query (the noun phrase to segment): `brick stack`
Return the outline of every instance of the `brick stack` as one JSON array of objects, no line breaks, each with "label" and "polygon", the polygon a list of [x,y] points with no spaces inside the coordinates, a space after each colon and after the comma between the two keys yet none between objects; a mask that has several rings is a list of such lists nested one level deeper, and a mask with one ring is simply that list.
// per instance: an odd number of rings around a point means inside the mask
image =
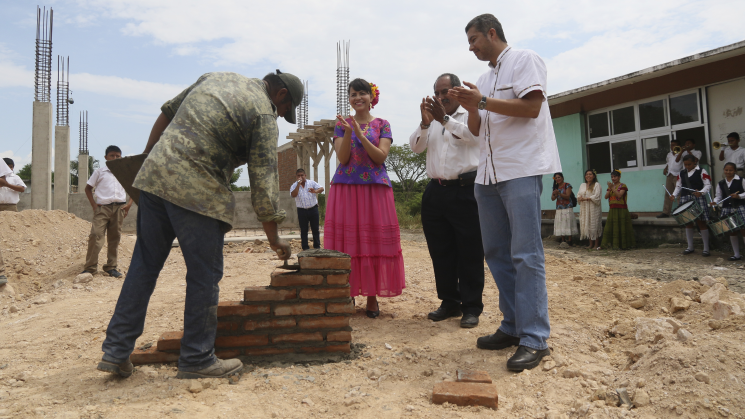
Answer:
[{"label": "brick stack", "polygon": [[[277,269],[271,274],[271,285],[266,287],[249,287],[245,289],[243,301],[220,302],[218,306],[218,330],[215,345],[216,355],[220,358],[231,358],[239,356],[261,356],[293,353],[350,352],[351,330],[349,320],[354,310],[349,288],[350,256],[339,252],[327,250],[302,251],[298,256],[300,271]],[[162,335],[154,347],[144,350],[136,350],[132,355],[132,362],[136,364],[172,362],[177,360],[182,332],[167,332]]]}]

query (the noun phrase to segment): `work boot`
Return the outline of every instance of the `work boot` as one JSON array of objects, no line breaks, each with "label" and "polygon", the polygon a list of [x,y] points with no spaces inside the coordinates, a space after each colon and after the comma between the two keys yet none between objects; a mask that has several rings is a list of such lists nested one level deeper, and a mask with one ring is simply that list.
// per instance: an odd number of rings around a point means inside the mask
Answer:
[{"label": "work boot", "polygon": [[463,315],[461,309],[457,308],[449,309],[442,306],[436,310],[428,314],[428,318],[436,322],[442,321],[452,317],[460,317]]},{"label": "work boot", "polygon": [[6,276],[2,274],[0,274],[0,286],[7,284],[8,281]]},{"label": "work boot", "polygon": [[215,378],[222,378],[227,377],[240,371],[244,364],[238,359],[234,359],[222,360],[218,359],[215,363],[203,369],[195,371],[178,371],[176,378],[179,379]]},{"label": "work boot", "polygon": [[520,372],[526,369],[532,369],[539,365],[543,357],[550,355],[550,349],[537,350],[520,345],[516,352],[507,362],[507,370]]},{"label": "work boot", "polygon": [[126,378],[132,375],[134,366],[128,358],[126,361],[118,364],[109,361],[103,360],[98,364],[97,369],[100,371],[109,372],[120,376]]},{"label": "work boot", "polygon": [[106,271],[109,275],[113,277],[118,278],[122,277],[123,275],[115,269],[110,269],[112,270]]}]

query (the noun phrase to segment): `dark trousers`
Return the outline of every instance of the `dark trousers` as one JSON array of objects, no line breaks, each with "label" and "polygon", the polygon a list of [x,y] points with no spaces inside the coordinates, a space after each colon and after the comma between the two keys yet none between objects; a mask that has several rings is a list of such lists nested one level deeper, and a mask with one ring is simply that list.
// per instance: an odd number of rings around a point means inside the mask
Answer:
[{"label": "dark trousers", "polygon": [[484,254],[479,221],[478,206],[474,196],[474,185],[460,186],[442,186],[436,181],[430,181],[423,195],[421,216],[424,231],[433,265],[438,296],[445,308],[461,308],[464,314],[480,315],[483,310],[482,296],[484,285]]},{"label": "dark trousers", "polygon": [[313,238],[313,249],[320,249],[319,216],[319,208],[317,204],[316,206],[307,209],[301,208],[297,208],[299,222],[301,233],[301,245],[303,250],[309,250],[308,237],[308,224],[310,224]]},{"label": "dark trousers", "polygon": [[197,371],[215,363],[214,348],[217,325],[217,309],[219,294],[219,282],[223,275],[223,258],[224,232],[221,222],[175,205],[156,196],[142,191],[140,197],[137,218],[137,238],[130,266],[125,279],[102,346],[104,360],[119,363],[125,361],[133,351],[136,339],[142,334],[148,305],[158,277],[171,250],[174,238],[177,238],[186,264],[186,292],[184,314],[184,333],[181,344],[178,368],[183,371]]}]

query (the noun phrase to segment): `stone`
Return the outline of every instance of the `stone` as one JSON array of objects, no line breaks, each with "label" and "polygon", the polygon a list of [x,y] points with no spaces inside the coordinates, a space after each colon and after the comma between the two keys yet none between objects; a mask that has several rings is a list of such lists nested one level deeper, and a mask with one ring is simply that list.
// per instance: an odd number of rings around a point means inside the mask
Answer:
[{"label": "stone", "polygon": [[5,283],[7,284],[0,286],[0,295],[13,296],[17,295],[16,294],[14,288],[9,283]]},{"label": "stone", "polygon": [[432,368],[428,368],[422,372],[422,375],[426,377],[430,377],[432,376],[434,372]]},{"label": "stone", "polygon": [[634,299],[628,302],[629,306],[636,309],[640,309],[644,307],[647,303],[647,299],[645,297],[641,297],[641,298]]},{"label": "stone", "polygon": [[717,258],[714,264],[714,265],[719,266],[723,264],[724,263],[724,259],[722,258]]},{"label": "stone", "polygon": [[489,375],[486,371],[478,370],[466,370],[458,369],[456,372],[456,380],[459,382],[484,383],[491,384],[492,380]]},{"label": "stone", "polygon": [[697,381],[702,382],[706,384],[709,384],[710,382],[710,378],[707,373],[701,372],[697,372],[694,377]]},{"label": "stone", "polygon": [[390,350],[394,349],[393,348],[390,344],[386,343],[384,345],[386,349]]},{"label": "stone", "polygon": [[64,280],[60,279],[53,284],[53,288],[57,289],[58,288],[64,287],[66,284],[66,282]]},{"label": "stone", "polygon": [[575,369],[566,369],[562,374],[564,378],[573,378],[581,376],[581,374],[579,370]]},{"label": "stone", "polygon": [[497,409],[498,405],[498,393],[496,387],[492,384],[476,383],[454,382],[440,382],[435,385],[432,396],[432,402],[435,404],[441,404],[448,403],[460,406],[482,406]]},{"label": "stone", "polygon": [[716,283],[711,286],[711,288],[701,295],[700,299],[701,303],[706,304],[713,304],[720,300],[720,293],[725,290],[724,284]]},{"label": "stone", "polygon": [[564,242],[560,243],[559,247],[562,248],[568,248],[570,247],[568,243]]},{"label": "stone", "polygon": [[717,283],[717,282],[714,277],[710,276],[705,276],[699,280],[699,284],[700,283],[703,285],[710,287]]},{"label": "stone", "polygon": [[377,380],[382,374],[380,370],[376,368],[374,368],[369,370],[368,369],[367,375],[369,379],[373,380]]},{"label": "stone", "polygon": [[548,361],[544,363],[542,368],[543,368],[544,371],[549,371],[556,367],[556,365],[557,365],[555,361]]},{"label": "stone", "polygon": [[646,380],[642,378],[641,378],[637,381],[636,385],[638,388],[642,388],[645,387],[646,383]]},{"label": "stone", "polygon": [[589,348],[591,352],[597,352],[601,349],[600,348],[597,344],[594,343],[590,345]]},{"label": "stone", "polygon": [[200,393],[203,389],[202,383],[196,380],[191,380],[191,382],[188,388],[189,392],[196,394],[196,393]]},{"label": "stone", "polygon": [[582,281],[583,279],[583,277],[581,276],[575,276],[572,278],[576,281]]},{"label": "stone", "polygon": [[656,335],[659,333],[667,334],[668,333],[672,334],[673,330],[673,326],[664,319],[658,318],[646,318],[640,317],[635,320],[635,327],[636,331],[635,338],[637,342],[642,342],[653,341]]},{"label": "stone", "polygon": [[73,282],[75,284],[79,284],[88,283],[92,281],[93,279],[93,275],[88,272],[87,272],[77,275]]},{"label": "stone", "polygon": [[37,297],[31,301],[32,304],[39,305],[47,304],[49,301],[49,299],[47,295],[46,294]]},{"label": "stone", "polygon": [[742,310],[738,304],[725,301],[717,301],[713,306],[713,318],[716,320],[721,320],[725,319],[731,315],[738,315],[742,314]]},{"label": "stone", "polygon": [[638,407],[648,406],[650,403],[650,397],[648,393],[644,390],[639,390],[635,391],[634,397],[633,401],[635,406]]},{"label": "stone", "polygon": [[302,404],[305,404],[311,407],[315,406],[314,405],[314,404],[310,398],[306,398],[302,400]]},{"label": "stone", "polygon": [[11,305],[9,308],[9,312],[11,313],[15,313],[19,311],[18,307],[15,305]]},{"label": "stone", "polygon": [[671,310],[673,313],[684,310],[688,309],[691,305],[691,301],[687,300],[683,298],[675,297],[674,297],[670,299],[671,305]]},{"label": "stone", "polygon": [[708,321],[708,325],[711,329],[716,330],[721,329],[723,326],[722,322],[718,320],[713,320],[713,319]]},{"label": "stone", "polygon": [[560,354],[554,351],[551,355],[552,359],[556,364],[555,366],[558,368],[562,367],[568,364],[567,363],[567,362],[563,355]]},{"label": "stone", "polygon": [[688,331],[682,328],[677,331],[676,337],[678,341],[682,342],[686,342],[691,339],[692,339],[693,335]]},{"label": "stone", "polygon": [[667,318],[666,321],[673,326],[673,333],[677,333],[678,330],[683,326],[681,322],[679,320],[671,318]]}]

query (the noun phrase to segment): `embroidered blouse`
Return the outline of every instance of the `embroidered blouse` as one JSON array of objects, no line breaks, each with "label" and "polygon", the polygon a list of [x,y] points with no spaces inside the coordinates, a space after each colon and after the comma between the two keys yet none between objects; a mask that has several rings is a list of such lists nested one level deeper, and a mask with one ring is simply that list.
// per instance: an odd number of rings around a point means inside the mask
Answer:
[{"label": "embroidered blouse", "polygon": [[[623,191],[627,191],[619,200],[613,192],[609,198],[609,204],[611,209],[615,208],[622,209],[627,209],[627,205],[628,189],[624,183],[620,183],[616,189],[614,184],[614,189]],[[608,191],[612,190],[609,187],[607,190]]]},{"label": "embroidered blouse", "polygon": [[[391,183],[386,170],[385,164],[379,165],[372,161],[362,144],[354,132],[352,134],[350,156],[349,160],[346,164],[340,163],[336,170],[332,183],[357,184],[381,184],[391,187]],[[392,135],[389,122],[380,118],[376,118],[368,124],[360,124],[360,128],[363,133],[370,142],[377,147],[381,138],[388,138],[392,140]],[[334,131],[334,138],[344,138],[345,130],[340,121],[337,121]],[[351,117],[346,120],[351,124]]]},{"label": "embroidered blouse", "polygon": [[[556,209],[566,209],[573,208],[571,197],[565,199],[559,194],[556,201]],[[561,194],[565,194],[568,188],[573,188],[569,183],[565,182],[563,187],[558,189]]]}]

